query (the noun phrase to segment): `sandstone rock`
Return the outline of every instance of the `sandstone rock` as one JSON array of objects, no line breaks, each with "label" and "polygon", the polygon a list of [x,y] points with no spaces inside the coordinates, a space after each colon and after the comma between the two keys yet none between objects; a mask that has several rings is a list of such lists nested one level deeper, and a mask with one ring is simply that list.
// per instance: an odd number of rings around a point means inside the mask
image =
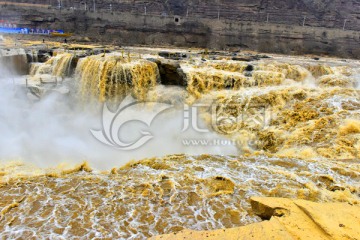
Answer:
[{"label": "sandstone rock", "polygon": [[187,54],[186,53],[176,52],[175,53],[164,51],[162,51],[157,54],[160,56],[168,59],[179,60],[185,58],[187,58]]},{"label": "sandstone rock", "polygon": [[50,87],[44,87],[43,85],[41,86],[30,86],[27,88],[28,90],[27,96],[29,100],[35,101],[40,99],[47,95],[53,94],[66,95],[70,93],[70,89],[66,86],[62,86],[64,85],[57,87],[56,86]]},{"label": "sandstone rock", "polygon": [[256,55],[252,55],[236,56],[232,57],[232,60],[237,61],[244,61],[246,62],[257,61],[261,59],[268,58],[272,58],[266,55],[262,55],[258,54]]},{"label": "sandstone rock", "polygon": [[206,239],[215,240],[222,239],[226,240],[237,239],[282,239],[286,240],[293,239],[334,239],[338,240],[349,239],[359,239],[360,233],[360,205],[350,205],[346,203],[318,203],[302,200],[295,200],[280,198],[262,198],[254,197],[250,200],[254,212],[264,219],[270,219],[269,221],[265,221],[237,228],[208,231],[200,231],[184,230],[176,233],[154,237],[150,239],[162,240],[173,239],[189,239],[194,240]]},{"label": "sandstone rock", "polygon": [[14,50],[10,50],[6,51],[4,50],[0,51],[0,65],[4,66],[6,70],[9,74],[18,74],[23,75],[27,74],[27,73],[29,69],[27,57],[25,51],[21,49],[16,49]]},{"label": "sandstone rock", "polygon": [[52,55],[53,57],[53,50],[39,50],[38,55],[38,61],[41,62],[46,62]]},{"label": "sandstone rock", "polygon": [[[150,2],[141,0],[129,1],[96,0],[96,8],[100,11],[105,11],[110,14],[116,14],[119,12],[133,12],[140,14],[144,14],[144,5],[147,4],[147,13],[160,16],[178,16],[180,23],[187,19],[187,14],[190,17],[203,18],[222,19],[230,19],[240,21],[249,21],[266,22],[268,17],[269,22],[278,23],[287,23],[293,25],[302,25],[304,15],[308,16],[304,25],[314,27],[331,27],[342,28],[344,19],[347,19],[346,29],[359,30],[359,0],[353,0],[344,1],[338,0],[297,0],[299,1],[287,0],[280,1],[274,0],[269,0],[265,1],[261,0],[228,0],[224,1],[210,0],[206,1],[182,0],[154,0]],[[71,12],[78,14],[82,14],[84,9],[84,1],[76,0],[62,0],[61,3],[63,9],[62,13]],[[35,3],[46,9],[51,3],[52,8],[58,9],[58,1],[39,0],[35,0],[30,3]],[[19,5],[15,7],[24,6],[24,1],[14,0],[7,0],[7,8],[11,7],[10,3],[13,2]],[[47,17],[39,14],[32,14],[33,18]],[[109,8],[110,3],[112,12],[110,13]],[[73,11],[74,9],[80,10],[82,11]]]},{"label": "sandstone rock", "polygon": [[[122,45],[149,45],[187,47],[194,47],[210,49],[227,49],[231,48],[237,51],[242,48],[262,52],[269,52],[283,54],[312,54],[320,56],[335,56],[343,58],[360,58],[359,40],[359,2],[355,0],[349,1],[310,1],[306,0],[296,1],[251,1],[212,1],[204,3],[191,1],[183,1],[172,4],[168,1],[162,1],[158,0],[148,8],[149,15],[143,15],[143,4],[135,4],[129,1],[123,2],[118,6],[113,2],[113,14],[106,12],[90,14],[85,11],[57,11],[39,6],[35,8],[21,5],[8,5],[0,14],[0,18],[10,19],[23,27],[33,28],[58,29],[73,33],[77,36],[88,36],[94,42],[116,43]],[[182,16],[180,24],[175,23],[174,18],[160,16],[165,11],[169,16],[173,14]],[[109,5],[109,1],[105,0],[97,3],[98,9]],[[63,0],[62,4],[65,9],[67,5],[72,6],[79,4]],[[181,59],[182,55],[171,57],[168,53],[164,53],[165,58]],[[190,6],[188,18],[181,14]],[[303,15],[307,16],[306,23],[308,27],[302,26]],[[344,19],[348,20],[346,24],[346,31],[343,31]],[[218,8],[221,10],[220,19],[217,19]],[[40,22],[36,21],[38,16],[44,19]],[[39,0],[35,3],[45,3],[45,0]],[[266,23],[267,12],[270,20]],[[49,17],[57,21],[50,21]]]},{"label": "sandstone rock", "polygon": [[252,72],[254,70],[254,66],[252,65],[248,65],[245,69],[246,72]]},{"label": "sandstone rock", "polygon": [[255,61],[259,59],[255,59],[252,57],[233,57],[232,60],[237,61],[244,61],[246,62]]},{"label": "sandstone rock", "polygon": [[37,86],[30,86],[29,88],[28,86],[29,93],[28,91],[27,95],[30,101],[31,100],[39,100],[42,96],[44,93],[44,89]]},{"label": "sandstone rock", "polygon": [[166,59],[168,60],[151,59],[147,59],[154,62],[158,64],[158,66],[161,79],[161,84],[165,85],[186,86],[187,86],[187,81],[186,76],[182,69],[181,70],[180,64],[178,61],[172,60]]}]

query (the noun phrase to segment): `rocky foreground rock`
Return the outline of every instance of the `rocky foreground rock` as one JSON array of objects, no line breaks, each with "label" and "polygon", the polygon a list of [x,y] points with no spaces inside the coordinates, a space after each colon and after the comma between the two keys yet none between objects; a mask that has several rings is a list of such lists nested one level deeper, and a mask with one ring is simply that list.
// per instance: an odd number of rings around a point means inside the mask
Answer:
[{"label": "rocky foreground rock", "polygon": [[351,205],[347,203],[318,203],[302,200],[294,200],[282,198],[262,198],[254,197],[251,200],[252,210],[265,221],[238,228],[214,230],[215,231],[198,231],[186,230],[176,233],[154,237],[153,240],[182,239],[190,239],[194,240],[201,239],[212,239],[216,240],[223,239],[264,239],[282,239],[286,240],[293,239],[337,239],[341,240],[346,239],[359,239],[360,233],[360,205]]}]

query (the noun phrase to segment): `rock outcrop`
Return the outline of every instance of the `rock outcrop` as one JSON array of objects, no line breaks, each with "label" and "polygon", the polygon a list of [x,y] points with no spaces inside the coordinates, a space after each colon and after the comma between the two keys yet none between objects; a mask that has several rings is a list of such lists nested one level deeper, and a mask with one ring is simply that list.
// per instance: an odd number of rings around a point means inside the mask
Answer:
[{"label": "rock outcrop", "polygon": [[282,239],[286,240],[293,239],[336,239],[340,240],[349,239],[359,239],[360,233],[360,205],[350,205],[347,203],[316,203],[303,200],[295,200],[280,198],[259,198],[255,197],[250,200],[254,212],[266,221],[261,222],[242,227],[229,229],[223,229],[211,231],[200,231],[184,230],[180,232],[151,238],[154,240],[192,239],[190,240],[205,239],[212,240],[225,239],[229,240],[234,239]]},{"label": "rock outcrop", "polygon": [[0,66],[4,67],[6,73],[13,74],[26,74],[29,70],[27,57],[24,49],[0,49]]},{"label": "rock outcrop", "polygon": [[[121,1],[105,0],[99,0],[86,2],[81,0],[62,0],[59,6],[59,1],[35,0],[30,2],[53,8],[72,9],[92,11],[123,12],[128,12],[145,14],[154,15],[187,17],[202,17],[211,18],[234,19],[244,21],[253,21],[264,22],[268,19],[271,23],[281,23],[297,25],[302,25],[304,17],[306,15],[305,25],[317,27],[342,28],[345,18],[347,29],[356,30],[360,30],[359,20],[360,8],[360,2],[356,0],[343,1],[339,0],[297,0],[299,1],[287,0],[280,1],[272,0],[224,0],[220,1],[214,0],[203,1],[195,0],[155,0],[151,1],[137,0],[132,1],[126,0]],[[10,3],[20,3],[25,2],[20,0],[6,0]],[[42,21],[47,18],[39,16],[37,20]]]},{"label": "rock outcrop", "polygon": [[182,69],[181,70],[180,62],[175,60],[167,59],[147,59],[156,63],[157,63],[161,79],[161,84],[166,85],[183,86],[181,87],[187,86],[187,81],[186,76]]}]

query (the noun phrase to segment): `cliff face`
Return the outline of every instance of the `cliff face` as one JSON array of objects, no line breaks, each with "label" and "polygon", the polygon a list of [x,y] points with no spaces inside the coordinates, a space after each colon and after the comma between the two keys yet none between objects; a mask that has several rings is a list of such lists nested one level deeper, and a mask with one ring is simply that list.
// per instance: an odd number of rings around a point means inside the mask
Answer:
[{"label": "cliff face", "polygon": [[[120,45],[168,45],[180,47],[194,47],[224,49],[232,48],[286,54],[314,54],[335,56],[347,58],[360,58],[360,31],[347,30],[351,27],[359,28],[359,0],[345,1],[314,1],[304,0],[295,2],[290,0],[282,1],[255,1],[245,0],[241,1],[229,0],[218,1],[212,0],[213,4],[208,1],[177,1],[173,0],[163,1],[153,1],[145,6],[142,1],[121,1],[121,3],[112,3],[111,10],[105,8],[110,2],[96,0],[95,13],[89,0],[85,10],[85,2],[74,1],[71,6],[69,1],[62,1],[62,9],[54,8],[56,1],[51,1],[52,8],[47,1],[39,0],[35,3],[44,5],[33,5],[29,6],[9,3],[0,5],[0,18],[18,22],[22,26],[32,28],[59,29],[74,33],[78,36],[88,36],[93,41],[98,41]],[[349,19],[346,26],[346,31],[342,30],[343,15]],[[267,13],[269,13],[269,21],[266,23]],[[302,24],[306,13],[305,26]],[[314,25],[322,27],[312,27]]]},{"label": "cliff face", "polygon": [[[135,0],[124,0],[120,1],[112,0],[61,0],[61,7],[64,9],[78,9],[90,11],[94,11],[94,2],[95,4],[95,11],[105,11],[128,12],[143,14],[145,13],[149,14],[174,16],[175,15],[197,17],[218,18],[218,16],[223,19],[235,19],[245,21],[253,21],[264,22],[268,19],[271,23],[281,23],[293,25],[302,25],[306,15],[305,25],[310,26],[337,28],[342,28],[346,19],[346,28],[350,30],[360,30],[360,0],[299,0],[295,1],[291,0],[222,0],[155,0],[151,1]],[[54,8],[59,8],[59,1],[55,0],[35,0],[30,3],[42,4],[51,6]],[[8,2],[23,3],[29,2],[24,0],[8,0]]]}]

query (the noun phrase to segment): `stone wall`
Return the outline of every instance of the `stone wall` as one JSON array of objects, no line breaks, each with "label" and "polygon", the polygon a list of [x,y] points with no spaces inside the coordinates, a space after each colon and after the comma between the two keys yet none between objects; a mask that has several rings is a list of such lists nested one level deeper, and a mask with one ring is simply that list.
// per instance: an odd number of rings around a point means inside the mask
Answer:
[{"label": "stone wall", "polygon": [[148,15],[158,15],[171,16],[178,15],[183,17],[187,16],[201,18],[209,18],[234,19],[242,21],[251,21],[264,22],[268,19],[271,23],[277,23],[301,26],[305,17],[305,25],[310,26],[334,28],[342,28],[346,19],[346,28],[350,30],[360,30],[360,0],[354,0],[280,0],[205,0],[154,0],[150,1],[138,0],[35,0],[30,1],[24,0],[7,0],[8,2],[19,3],[31,3],[42,4],[57,8],[61,2],[60,6],[64,9],[75,9],[85,11],[94,11],[94,2],[95,4],[95,11],[108,11],[134,13],[141,14],[145,14],[145,7]]},{"label": "stone wall", "polygon": [[72,32],[79,36],[89,36],[91,40],[123,45],[168,45],[180,47],[196,47],[216,49],[226,49],[230,48],[288,54],[311,54],[328,55],[348,58],[360,58],[360,32],[332,28],[314,27],[272,23],[243,21],[228,19],[185,17],[179,15],[171,16],[148,15],[125,12],[121,13],[99,12],[93,12],[77,10],[60,10],[52,8],[2,5],[0,11],[0,18],[12,19],[19,22],[22,26],[57,29],[57,28]]}]

